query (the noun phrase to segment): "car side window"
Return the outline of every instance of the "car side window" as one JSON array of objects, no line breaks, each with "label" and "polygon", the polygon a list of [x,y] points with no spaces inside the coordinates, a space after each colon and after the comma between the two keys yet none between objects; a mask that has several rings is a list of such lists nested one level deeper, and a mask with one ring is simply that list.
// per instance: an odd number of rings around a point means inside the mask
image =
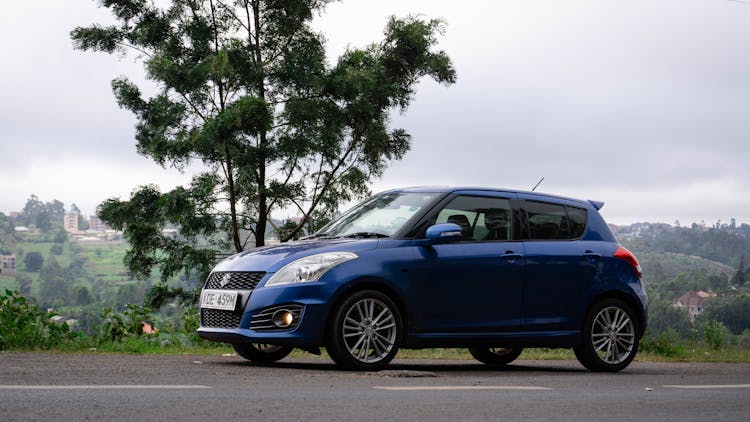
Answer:
[{"label": "car side window", "polygon": [[434,224],[447,223],[453,223],[459,225],[462,229],[462,241],[507,241],[512,239],[512,215],[509,199],[471,196],[458,196],[452,200],[438,213]]},{"label": "car side window", "polygon": [[529,223],[530,239],[535,240],[547,240],[570,239],[570,229],[565,208],[563,205],[554,204],[532,201],[526,201],[526,210]]},{"label": "car side window", "polygon": [[567,207],[569,220],[571,236],[572,239],[576,239],[584,235],[586,227],[587,216],[587,212],[585,209],[574,207]]},{"label": "car side window", "polygon": [[529,240],[565,240],[576,239],[580,237],[585,233],[587,217],[587,212],[585,209],[557,204],[533,201],[525,201],[525,207],[528,219],[529,227]]}]

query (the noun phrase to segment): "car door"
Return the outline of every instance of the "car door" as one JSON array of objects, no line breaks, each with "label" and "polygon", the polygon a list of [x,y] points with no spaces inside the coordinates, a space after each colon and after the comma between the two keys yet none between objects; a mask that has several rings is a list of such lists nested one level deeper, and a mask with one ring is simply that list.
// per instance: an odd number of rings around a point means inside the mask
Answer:
[{"label": "car door", "polygon": [[588,242],[579,239],[584,235],[586,224],[586,209],[559,203],[544,202],[527,198],[521,201],[524,212],[524,229],[525,237],[524,246],[526,262],[526,281],[522,312],[522,326],[523,330],[542,331],[577,330],[587,301],[591,285],[596,278],[601,251],[597,250],[599,242]]},{"label": "car door", "polygon": [[484,193],[465,193],[455,195],[425,218],[421,226],[450,222],[462,226],[463,238],[460,242],[417,248],[414,266],[410,275],[412,311],[410,316],[413,329],[418,332],[438,332],[449,333],[516,330],[519,326],[521,299],[524,277],[523,242],[515,240],[518,224],[513,212],[514,194],[492,194]]}]

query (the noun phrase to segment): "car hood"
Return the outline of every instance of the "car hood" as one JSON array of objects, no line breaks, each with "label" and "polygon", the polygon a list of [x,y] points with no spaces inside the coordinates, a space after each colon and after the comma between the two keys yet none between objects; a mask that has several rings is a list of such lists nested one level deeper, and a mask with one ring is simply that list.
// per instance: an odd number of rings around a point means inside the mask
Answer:
[{"label": "car hood", "polygon": [[261,247],[231,256],[223,260],[214,267],[213,271],[252,271],[275,272],[285,265],[297,259],[310,255],[327,252],[360,252],[375,249],[378,244],[378,239],[331,239],[329,240],[309,240],[293,242],[270,246]]}]

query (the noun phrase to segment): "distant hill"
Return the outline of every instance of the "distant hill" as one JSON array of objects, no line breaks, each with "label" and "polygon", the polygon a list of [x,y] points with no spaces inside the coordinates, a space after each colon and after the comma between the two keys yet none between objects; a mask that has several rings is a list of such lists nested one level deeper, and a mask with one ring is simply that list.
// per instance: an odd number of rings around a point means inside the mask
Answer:
[{"label": "distant hill", "polygon": [[[634,252],[640,258],[646,258],[648,254],[661,254],[664,258],[669,257],[666,253],[670,253],[709,260],[721,265],[715,265],[715,270],[722,272],[736,271],[744,257],[750,258],[750,225],[744,224],[739,226],[717,222],[715,226],[707,227],[695,224],[689,227],[683,227],[660,223],[638,223],[627,226],[610,226],[620,242]],[[750,261],[745,261],[743,266],[747,266]]]}]

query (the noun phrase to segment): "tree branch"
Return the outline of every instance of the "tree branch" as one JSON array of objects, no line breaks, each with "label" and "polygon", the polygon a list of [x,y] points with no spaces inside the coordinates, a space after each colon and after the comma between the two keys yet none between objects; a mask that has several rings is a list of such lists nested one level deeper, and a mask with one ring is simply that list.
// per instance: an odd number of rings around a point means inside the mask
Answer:
[{"label": "tree branch", "polygon": [[234,8],[230,7],[225,4],[220,0],[216,0],[217,4],[225,9],[241,26],[245,29],[249,31],[249,29],[246,25],[235,13]]}]

